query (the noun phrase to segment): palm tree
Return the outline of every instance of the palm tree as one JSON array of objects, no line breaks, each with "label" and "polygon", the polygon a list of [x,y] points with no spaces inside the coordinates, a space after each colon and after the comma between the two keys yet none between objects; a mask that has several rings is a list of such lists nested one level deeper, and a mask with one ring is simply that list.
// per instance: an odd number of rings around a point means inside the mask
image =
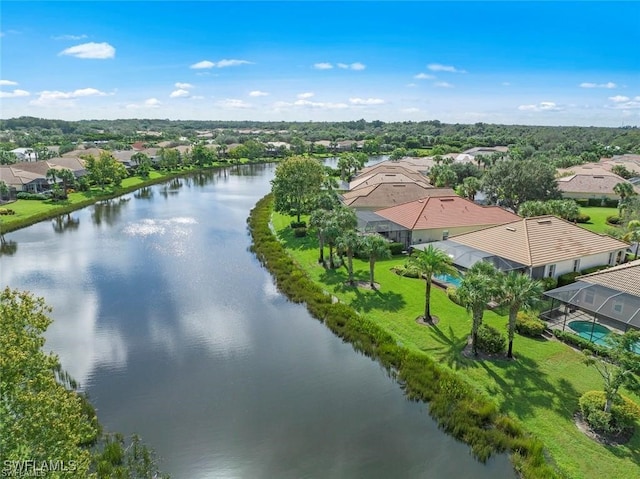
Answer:
[{"label": "palm tree", "polygon": [[499,293],[502,303],[506,304],[509,310],[508,333],[509,342],[507,356],[508,358],[512,358],[512,349],[515,332],[517,314],[522,309],[529,309],[537,304],[540,300],[543,290],[542,283],[516,271],[512,271],[505,275],[499,285],[500,290]]},{"label": "palm tree", "polygon": [[495,286],[497,271],[490,263],[481,261],[474,264],[465,275],[460,286],[457,290],[457,296],[461,302],[472,315],[472,329],[471,333],[473,354],[477,356],[477,335],[479,328],[482,323],[484,311],[488,302],[492,299],[496,292],[496,286]]},{"label": "palm tree", "polygon": [[330,257],[330,269],[335,267],[333,260],[333,248],[336,244],[337,238],[347,231],[355,230],[357,223],[357,218],[353,209],[341,205],[330,212],[330,217],[325,234],[325,240],[329,247]]},{"label": "palm tree", "polygon": [[386,239],[376,234],[374,234],[365,236],[360,245],[360,251],[369,258],[370,274],[370,287],[375,290],[374,272],[375,264],[378,259],[383,259],[390,258],[391,256],[389,245]]},{"label": "palm tree", "polygon": [[458,270],[454,267],[451,259],[445,252],[430,245],[426,248],[410,259],[407,267],[416,270],[420,276],[424,278],[426,283],[425,296],[425,301],[424,320],[429,323],[433,322],[430,310],[430,300],[432,281],[432,276],[438,274],[447,274],[453,276],[459,276]]},{"label": "palm tree", "polygon": [[621,214],[622,209],[626,199],[634,194],[635,192],[632,184],[628,182],[621,182],[614,185],[613,191],[621,197],[618,204],[619,214]]},{"label": "palm tree", "polygon": [[67,198],[68,194],[68,190],[75,182],[75,176],[71,170],[66,168],[59,170],[58,174],[58,178],[62,181],[63,193],[64,198]]},{"label": "palm tree", "polygon": [[638,257],[638,251],[640,248],[640,220],[631,220],[626,224],[627,233],[623,236],[623,240],[632,243],[636,243],[634,258],[635,261]]},{"label": "palm tree", "polygon": [[350,230],[342,233],[336,240],[336,247],[345,252],[347,257],[347,263],[348,281],[350,285],[354,285],[353,266],[353,258],[354,254],[360,247],[362,238],[355,230]]},{"label": "palm tree", "polygon": [[330,211],[323,209],[317,209],[311,214],[310,219],[310,226],[316,229],[319,245],[319,257],[318,262],[324,265],[324,248],[325,238],[326,232],[329,226],[330,218]]}]

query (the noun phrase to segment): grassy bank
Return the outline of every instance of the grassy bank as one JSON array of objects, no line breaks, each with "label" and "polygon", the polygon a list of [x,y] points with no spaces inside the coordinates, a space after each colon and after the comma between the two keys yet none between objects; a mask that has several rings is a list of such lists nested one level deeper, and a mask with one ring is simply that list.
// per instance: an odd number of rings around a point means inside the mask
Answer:
[{"label": "grassy bank", "polygon": [[[253,251],[274,276],[280,290],[294,302],[304,302],[312,315],[322,321],[336,334],[353,345],[355,349],[377,359],[400,383],[410,399],[428,402],[430,412],[442,429],[470,445],[474,455],[481,460],[485,460],[494,452],[509,451],[515,467],[524,477],[545,479],[563,477],[546,462],[541,441],[526,433],[520,422],[499,411],[498,403],[490,399],[488,394],[453,368],[446,362],[456,363],[462,334],[453,333],[449,324],[443,320],[432,332],[435,336],[433,343],[450,352],[451,358],[444,357],[427,347],[430,341],[414,341],[422,334],[429,334],[427,329],[417,325],[413,319],[420,313],[406,309],[406,322],[396,321],[400,328],[389,328],[378,319],[379,315],[399,318],[403,310],[413,303],[416,295],[384,286],[382,291],[357,291],[343,286],[344,278],[339,271],[327,272],[315,264],[316,252],[313,240],[307,238],[297,239],[285,234],[279,240],[270,229],[271,213],[271,197],[267,196],[255,206],[248,221],[253,240]],[[398,277],[399,284],[422,286],[420,282]],[[364,276],[366,269],[363,262],[358,262],[358,274]],[[379,264],[378,271],[387,270],[393,261]],[[284,231],[281,219],[273,224],[276,230]],[[337,303],[331,300],[333,295],[343,300]],[[409,333],[412,323],[416,328],[416,333]],[[382,276],[377,280],[384,284],[386,280]]]},{"label": "grassy bank", "polygon": [[580,207],[580,213],[590,216],[590,221],[587,223],[578,225],[596,233],[606,234],[608,230],[615,228],[614,226],[610,225],[606,222],[606,217],[614,215],[618,215],[618,208],[602,207]]},{"label": "grassy bank", "polygon": [[[216,163],[204,169],[188,168],[170,171],[158,171],[152,170],[148,179],[135,176],[124,179],[120,187],[108,187],[103,190],[95,187],[85,192],[78,192],[70,193],[67,199],[59,201],[47,200],[19,200],[1,206],[13,210],[16,214],[0,216],[0,233],[5,233],[17,230],[45,220],[83,208],[99,201],[110,199],[136,190],[142,187],[164,182],[173,178],[197,172],[233,166],[227,163]],[[275,161],[272,159],[267,160],[250,162],[254,164]],[[248,164],[250,160],[240,160],[238,164]]]}]

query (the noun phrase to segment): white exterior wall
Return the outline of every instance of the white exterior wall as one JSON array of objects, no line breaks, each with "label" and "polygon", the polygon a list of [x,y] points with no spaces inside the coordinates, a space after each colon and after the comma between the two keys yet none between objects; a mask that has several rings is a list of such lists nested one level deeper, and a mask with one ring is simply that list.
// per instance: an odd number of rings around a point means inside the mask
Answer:
[{"label": "white exterior wall", "polygon": [[413,244],[424,243],[443,240],[443,233],[448,230],[448,238],[461,234],[479,230],[492,225],[475,225],[471,226],[465,226],[449,228],[438,228],[423,230],[413,230],[411,238]]},{"label": "white exterior wall", "polygon": [[[578,270],[579,271],[592,267],[604,265],[615,265],[619,252],[624,252],[624,250],[614,250],[609,252],[601,253],[584,257],[574,258],[576,259],[580,259]],[[548,277],[551,264],[555,264],[555,272],[553,277],[557,277],[563,274],[573,272],[574,270],[574,259],[569,260],[556,263],[552,263],[545,265],[544,277]],[[609,254],[613,252],[613,258],[612,263],[609,263]]]},{"label": "white exterior wall", "polygon": [[567,192],[561,191],[561,196],[565,199],[600,199],[604,198],[612,200],[617,200],[621,197],[615,193],[611,192],[612,193],[601,192],[597,193],[585,192]]}]

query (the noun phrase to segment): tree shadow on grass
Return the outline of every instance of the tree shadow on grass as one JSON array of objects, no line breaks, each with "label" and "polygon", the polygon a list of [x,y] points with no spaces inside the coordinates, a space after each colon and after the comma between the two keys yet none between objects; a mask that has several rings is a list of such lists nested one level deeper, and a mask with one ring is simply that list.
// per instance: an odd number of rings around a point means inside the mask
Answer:
[{"label": "tree shadow on grass", "polygon": [[404,307],[406,303],[402,295],[392,291],[385,292],[378,290],[365,290],[355,287],[347,286],[354,289],[356,297],[351,301],[350,306],[359,311],[367,312],[373,309],[377,309],[385,311],[398,311]]},{"label": "tree shadow on grass", "polygon": [[314,236],[308,234],[303,237],[296,237],[293,229],[288,227],[277,232],[277,237],[287,249],[298,250],[306,250],[314,248],[318,250],[318,257],[319,255],[319,248],[317,240]]},{"label": "tree shadow on grass", "polygon": [[458,338],[450,325],[446,334],[438,325],[434,325],[428,328],[428,332],[438,343],[443,345],[430,348],[420,348],[424,351],[430,351],[432,356],[438,359],[439,362],[444,363],[454,369],[465,368],[469,366],[469,361],[460,355],[467,343],[467,335]]}]

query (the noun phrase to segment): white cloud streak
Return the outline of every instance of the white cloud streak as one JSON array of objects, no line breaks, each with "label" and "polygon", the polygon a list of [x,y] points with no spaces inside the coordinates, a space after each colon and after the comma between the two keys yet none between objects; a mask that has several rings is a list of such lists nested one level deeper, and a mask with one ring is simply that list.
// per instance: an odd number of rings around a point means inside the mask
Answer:
[{"label": "white cloud streak", "polygon": [[297,95],[297,98],[302,99],[306,99],[315,96],[315,93],[311,92],[305,92]]},{"label": "white cloud streak", "polygon": [[192,69],[200,69],[223,68],[244,65],[252,64],[252,62],[246,60],[232,59],[223,59],[217,62],[212,62],[208,60],[204,60],[194,64],[189,67]]},{"label": "white cloud streak", "polygon": [[258,90],[253,90],[255,91],[251,91],[249,94],[250,97],[260,97],[267,96],[270,94],[267,92],[262,91]]},{"label": "white cloud streak", "polygon": [[579,85],[582,88],[586,88],[591,89],[596,88],[613,89],[617,88],[617,84],[612,82],[602,83],[601,84],[589,82],[584,82]]},{"label": "white cloud streak", "polygon": [[354,105],[378,105],[383,104],[386,102],[382,99],[378,98],[369,98],[365,99],[361,98],[351,98],[350,97],[349,102]]},{"label": "white cloud streak", "polygon": [[321,62],[319,63],[315,63],[313,66],[313,68],[320,70],[326,70],[334,68],[332,67],[334,66],[330,63],[326,62]]},{"label": "white cloud streak", "polygon": [[4,91],[0,91],[0,98],[10,98],[25,97],[30,96],[30,93],[27,91],[19,89],[14,89],[13,91],[9,92]]},{"label": "white cloud streak", "polygon": [[240,99],[232,99],[230,98],[216,102],[216,105],[221,108],[234,110],[237,109],[247,109],[252,108],[252,105]]},{"label": "white cloud streak", "polygon": [[67,48],[58,54],[61,55],[67,55],[82,59],[110,59],[115,57],[116,48],[105,42],[99,43],[91,42]]},{"label": "white cloud streak", "polygon": [[189,97],[191,93],[187,90],[183,89],[179,89],[174,91],[169,95],[171,99],[172,98],[182,98]]},{"label": "white cloud streak", "polygon": [[85,34],[78,35],[74,35],[64,34],[66,35],[53,36],[52,39],[57,40],[73,40],[75,41],[85,39],[89,37]]},{"label": "white cloud streak", "polygon": [[430,74],[424,73],[419,73],[414,76],[414,79],[423,80],[431,80],[436,78],[435,76]]},{"label": "white cloud streak", "polygon": [[193,85],[189,83],[177,82],[176,82],[174,86],[179,89],[189,89],[193,88]]},{"label": "white cloud streak", "polygon": [[433,85],[439,88],[452,88],[455,86],[450,83],[442,81],[443,82],[437,82]]},{"label": "white cloud streak", "polygon": [[455,73],[467,73],[465,70],[459,69],[453,66],[440,64],[436,63],[434,63],[427,65],[427,67],[430,71],[442,72]]},{"label": "white cloud streak", "polygon": [[38,98],[30,102],[30,104],[38,106],[46,106],[58,104],[61,102],[68,102],[79,98],[90,97],[96,97],[107,96],[107,93],[106,93],[94,88],[85,88],[83,89],[79,89],[67,92],[59,91],[44,91],[40,92]]},{"label": "white cloud streak", "polygon": [[561,111],[564,109],[553,102],[541,102],[538,104],[520,105],[517,110],[524,111],[540,112],[549,111]]},{"label": "white cloud streak", "polygon": [[1,81],[0,79],[0,86],[13,86],[18,85],[18,82],[7,80],[2,79]]}]

